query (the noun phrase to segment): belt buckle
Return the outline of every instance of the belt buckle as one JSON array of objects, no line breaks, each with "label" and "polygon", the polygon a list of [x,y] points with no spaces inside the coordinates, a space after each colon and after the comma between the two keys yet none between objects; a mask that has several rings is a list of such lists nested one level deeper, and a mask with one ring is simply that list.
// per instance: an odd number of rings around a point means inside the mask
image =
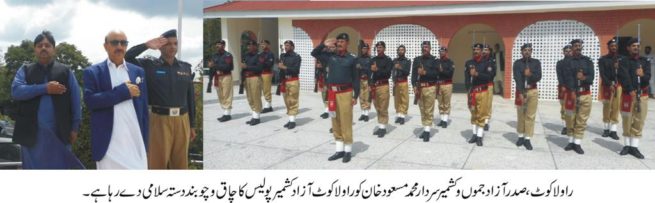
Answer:
[{"label": "belt buckle", "polygon": [[180,114],[180,108],[169,108],[169,116],[179,116]]}]

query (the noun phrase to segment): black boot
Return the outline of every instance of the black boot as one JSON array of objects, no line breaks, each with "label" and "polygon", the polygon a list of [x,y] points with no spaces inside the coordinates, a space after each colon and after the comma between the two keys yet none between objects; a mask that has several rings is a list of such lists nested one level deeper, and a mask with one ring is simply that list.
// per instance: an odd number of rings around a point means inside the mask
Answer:
[{"label": "black boot", "polygon": [[424,131],[421,136],[422,137],[424,142],[428,142],[430,138],[430,132]]},{"label": "black boot", "polygon": [[404,125],[405,121],[405,119],[403,118],[399,118],[399,123],[400,125]]},{"label": "black boot", "polygon": [[367,116],[364,116],[364,121],[367,122],[369,121],[369,116],[365,115]]},{"label": "black boot", "polygon": [[610,131],[609,136],[611,138],[615,140],[619,140],[619,138],[616,131]]},{"label": "black boot", "polygon": [[604,130],[601,136],[604,137],[608,137],[610,133],[610,131],[608,130]]},{"label": "black boot", "polygon": [[344,157],[345,153],[346,152],[340,151],[342,152],[337,152],[329,157],[328,160],[329,161],[333,161],[341,158]]},{"label": "black boot", "polygon": [[288,127],[288,129],[294,129],[296,127],[296,123],[294,122],[289,122]]},{"label": "black boot", "polygon": [[630,154],[639,159],[644,159],[644,155],[639,151],[637,147],[632,147],[632,151],[631,149]]},{"label": "black boot", "polygon": [[348,163],[351,159],[351,152],[346,152],[343,157],[342,162],[344,163]]},{"label": "black boot", "polygon": [[476,134],[472,134],[474,135],[468,140],[468,143],[476,143],[478,138]]},{"label": "black boot", "polygon": [[218,122],[225,122],[231,120],[231,116],[229,115],[224,115],[216,120],[220,121]]},{"label": "black boot", "polygon": [[517,143],[516,141],[516,146],[519,147],[524,144],[525,140],[523,137],[519,137]]},{"label": "black boot", "polygon": [[488,125],[490,124],[485,124],[484,129],[484,131],[489,131],[490,126]]},{"label": "black boot", "polygon": [[441,127],[443,128],[447,128],[448,124],[448,122],[446,121],[442,121],[442,123]]},{"label": "black boot", "polygon": [[561,135],[566,135],[567,133],[568,132],[566,127],[564,127],[561,132]]},{"label": "black boot", "polygon": [[578,144],[574,144],[573,149],[576,153],[581,154],[581,155],[584,154],[584,150],[580,147],[582,146]]},{"label": "black boot", "polygon": [[619,153],[619,155],[623,156],[629,154],[630,154],[631,150],[632,152],[632,147],[630,146],[624,146],[622,150]]},{"label": "black boot", "polygon": [[569,143],[568,145],[564,147],[565,152],[566,151],[569,151],[573,149],[575,144],[573,143]]},{"label": "black boot", "polygon": [[379,135],[380,131],[380,129],[376,129],[375,131],[374,129],[373,135]]},{"label": "black boot", "polygon": [[386,133],[386,129],[379,129],[378,132],[378,134],[377,134],[379,138],[380,138],[384,137]]},{"label": "black boot", "polygon": [[365,115],[361,115],[358,120],[359,121],[363,121],[366,116]]},{"label": "black boot", "polygon": [[290,123],[291,122],[288,122],[282,127],[287,128],[288,128]]},{"label": "black boot", "polygon": [[273,108],[271,107],[267,107],[269,108],[265,108],[262,110],[262,114],[263,113],[273,112]]},{"label": "black boot", "polygon": [[329,130],[330,133],[333,133],[333,131],[331,127]]},{"label": "black boot", "polygon": [[254,119],[254,118],[252,119],[246,123],[252,126],[256,125],[260,123],[260,119]]},{"label": "black boot", "polygon": [[327,119],[329,116],[328,112],[325,112],[323,113],[319,116],[323,119]]},{"label": "black boot", "polygon": [[402,118],[398,117],[395,119],[395,123],[400,123],[400,119]]},{"label": "black boot", "polygon": [[477,137],[476,144],[476,145],[480,147],[483,146],[483,141],[482,143],[483,139],[484,138],[480,137],[478,139]]},{"label": "black boot", "polygon": [[523,144],[527,150],[533,150],[533,146],[532,146],[530,141],[529,139],[525,139],[524,143]]}]

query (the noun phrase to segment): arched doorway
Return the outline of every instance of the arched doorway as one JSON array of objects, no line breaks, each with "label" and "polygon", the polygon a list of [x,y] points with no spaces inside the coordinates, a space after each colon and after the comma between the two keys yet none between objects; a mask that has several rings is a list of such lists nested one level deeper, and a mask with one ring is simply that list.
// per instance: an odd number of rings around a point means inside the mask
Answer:
[{"label": "arched doorway", "polygon": [[336,28],[329,33],[326,37],[327,38],[336,38],[338,34],[343,33],[347,33],[349,36],[349,42],[348,51],[352,54],[357,55],[358,51],[357,47],[360,39],[361,39],[361,36],[359,32],[353,28],[348,26],[342,26]]},{"label": "arched doorway", "polygon": [[[629,22],[622,26],[617,32],[619,36],[627,38],[632,37],[638,37],[638,27],[640,27],[640,39],[641,49],[640,53],[643,55],[647,55],[644,51],[645,47],[650,46],[651,48],[655,48],[655,36],[652,35],[652,33],[655,33],[655,19],[638,19]],[[626,49],[622,48],[622,51]],[[620,45],[623,46],[625,45]]]},{"label": "arched doorway", "polygon": [[[373,45],[379,41],[384,41],[387,48],[385,54],[392,58],[397,58],[396,48],[401,45],[406,46],[406,57],[411,60],[415,57],[421,55],[421,43],[424,41],[430,41],[432,46],[431,54],[438,57],[438,51],[439,43],[436,36],[428,29],[420,25],[410,24],[398,24],[386,27],[377,33],[373,41]],[[409,92],[413,95],[413,88],[410,82]],[[372,56],[376,56],[378,54],[372,49]],[[393,83],[390,83],[392,88]]]},{"label": "arched doorway", "polygon": [[[497,72],[494,82],[495,86],[494,90],[495,94],[502,93],[504,81],[504,72],[505,70],[503,64],[508,62],[504,62],[504,51],[505,47],[501,38],[494,28],[485,24],[470,24],[462,28],[454,35],[449,43],[449,57],[455,62],[455,72],[453,78],[454,87],[453,92],[465,92],[464,83],[464,65],[466,61],[472,58],[472,45],[475,43],[485,43],[490,45],[495,50],[491,51],[496,58]],[[495,46],[497,43],[501,52],[497,52]]]},{"label": "arched doorway", "polygon": [[314,47],[311,39],[307,33],[302,29],[298,27],[293,27],[293,40],[295,47],[295,52],[301,56],[301,64],[299,76],[300,78],[300,90],[305,91],[312,91],[314,88],[314,76],[315,68],[314,66],[315,58],[311,56],[311,52]]},{"label": "arched doorway", "polygon": [[[556,63],[563,58],[562,49],[565,45],[569,44],[572,39],[578,38],[584,40],[582,54],[591,58],[595,67],[595,79],[592,88],[592,98],[596,101],[598,93],[598,74],[597,59],[601,56],[599,39],[591,28],[585,24],[574,20],[557,20],[553,21],[539,21],[524,28],[515,39],[512,49],[512,62],[521,58],[520,46],[526,43],[532,43],[533,47],[532,58],[540,60],[542,67],[542,80],[538,83],[539,93],[539,99],[548,100],[557,100],[557,86]],[[513,99],[515,96],[515,83],[512,78],[511,95]]]}]

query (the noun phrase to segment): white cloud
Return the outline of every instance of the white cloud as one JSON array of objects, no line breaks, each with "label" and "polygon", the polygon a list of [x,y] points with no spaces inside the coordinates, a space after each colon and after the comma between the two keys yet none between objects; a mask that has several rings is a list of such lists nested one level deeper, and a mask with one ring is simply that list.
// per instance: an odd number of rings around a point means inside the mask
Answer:
[{"label": "white cloud", "polygon": [[[4,50],[10,45],[18,45],[22,39],[33,39],[41,30],[47,29],[52,31],[57,43],[64,42],[73,44],[87,57],[91,63],[96,63],[105,59],[107,55],[102,46],[104,38],[108,31],[115,29],[124,30],[132,47],[158,36],[165,31],[171,29],[177,29],[177,17],[147,17],[131,10],[119,10],[113,7],[100,3],[96,3],[85,0],[64,0],[53,4],[49,4],[42,7],[34,6],[7,6],[4,1],[0,2],[0,12],[3,16],[0,20],[0,47]],[[182,59],[194,65],[202,61],[202,19],[198,17],[183,17],[182,44]],[[143,54],[159,56],[159,50],[150,50]]]}]

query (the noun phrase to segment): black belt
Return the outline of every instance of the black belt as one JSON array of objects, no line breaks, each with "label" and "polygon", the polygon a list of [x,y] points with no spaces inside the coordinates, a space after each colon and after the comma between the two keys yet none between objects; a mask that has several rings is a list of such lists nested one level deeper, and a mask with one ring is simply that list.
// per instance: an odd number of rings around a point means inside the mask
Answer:
[{"label": "black belt", "polygon": [[590,91],[590,87],[588,86],[581,86],[583,87],[578,87],[577,90],[579,92]]},{"label": "black belt", "polygon": [[150,106],[151,112],[161,115],[170,116],[179,116],[184,114],[188,112],[187,108],[171,107],[164,107],[154,106]]}]

